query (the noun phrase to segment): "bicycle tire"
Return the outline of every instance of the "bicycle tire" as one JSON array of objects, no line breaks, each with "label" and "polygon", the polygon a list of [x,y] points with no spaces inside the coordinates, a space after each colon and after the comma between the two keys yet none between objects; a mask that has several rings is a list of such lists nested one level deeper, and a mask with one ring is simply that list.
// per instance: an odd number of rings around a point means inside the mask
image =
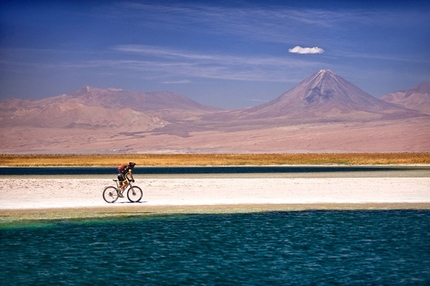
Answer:
[{"label": "bicycle tire", "polygon": [[141,188],[137,186],[133,186],[131,187],[130,187],[127,193],[127,196],[130,202],[138,202],[142,199],[143,195],[143,192]]},{"label": "bicycle tire", "polygon": [[103,199],[108,203],[114,203],[118,198],[118,191],[115,187],[111,186],[107,187],[106,187],[103,192]]}]

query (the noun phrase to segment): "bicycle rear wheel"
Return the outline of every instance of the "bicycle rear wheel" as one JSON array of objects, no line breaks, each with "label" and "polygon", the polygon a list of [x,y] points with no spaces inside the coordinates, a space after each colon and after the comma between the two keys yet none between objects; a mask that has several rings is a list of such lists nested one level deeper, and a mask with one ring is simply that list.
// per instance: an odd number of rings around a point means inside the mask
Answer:
[{"label": "bicycle rear wheel", "polygon": [[103,199],[108,203],[114,203],[118,198],[118,192],[116,188],[112,186],[108,186],[110,187],[106,187],[103,192]]},{"label": "bicycle rear wheel", "polygon": [[140,187],[134,186],[130,187],[127,193],[127,196],[130,202],[138,202],[142,199],[143,195],[143,192]]}]

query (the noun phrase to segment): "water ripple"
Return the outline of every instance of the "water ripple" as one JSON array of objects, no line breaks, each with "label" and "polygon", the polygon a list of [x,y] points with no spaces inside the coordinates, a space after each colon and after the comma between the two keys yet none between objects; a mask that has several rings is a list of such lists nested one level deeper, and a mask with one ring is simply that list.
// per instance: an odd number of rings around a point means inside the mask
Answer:
[{"label": "water ripple", "polygon": [[430,283],[430,211],[307,211],[303,212],[281,212],[250,214],[212,215],[189,215],[131,218],[119,220],[102,220],[49,222],[49,227],[0,229],[0,240],[2,247],[0,259],[0,274],[5,285],[30,284],[58,284],[79,285],[89,283],[127,285],[132,283],[150,285],[223,285],[234,284],[255,285],[268,284],[297,285],[316,284],[321,285],[344,284],[407,284],[424,285]]}]

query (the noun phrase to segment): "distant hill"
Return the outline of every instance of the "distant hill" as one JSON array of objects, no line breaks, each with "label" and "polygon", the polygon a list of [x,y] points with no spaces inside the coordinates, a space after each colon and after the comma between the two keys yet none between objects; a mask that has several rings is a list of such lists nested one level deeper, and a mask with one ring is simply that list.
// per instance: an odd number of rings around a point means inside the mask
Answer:
[{"label": "distant hill", "polygon": [[425,82],[413,88],[407,90],[395,92],[385,95],[380,98],[386,102],[395,104],[406,108],[420,111],[427,114],[430,114],[430,82]]},{"label": "distant hill", "polygon": [[37,100],[8,99],[0,102],[0,125],[5,126],[22,126],[66,128],[135,127],[145,130],[162,127],[172,121],[209,112],[219,111],[220,109],[200,104],[184,96],[168,92],[153,92],[147,93],[127,91],[113,88],[105,89],[90,87],[84,87],[76,92]]},{"label": "distant hill", "polygon": [[200,104],[185,96],[170,92],[144,92],[128,91],[114,88],[102,89],[87,86],[74,93],[59,96],[46,99],[47,101],[62,102],[77,102],[89,106],[99,106],[112,109],[129,108],[139,111],[172,110],[182,110],[197,111],[195,110],[212,111],[217,110],[216,108]]}]

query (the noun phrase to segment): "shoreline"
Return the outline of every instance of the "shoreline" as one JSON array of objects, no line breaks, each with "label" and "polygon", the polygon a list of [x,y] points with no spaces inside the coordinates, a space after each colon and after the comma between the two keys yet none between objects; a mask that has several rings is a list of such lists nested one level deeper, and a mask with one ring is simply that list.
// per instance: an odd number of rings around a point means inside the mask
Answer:
[{"label": "shoreline", "polygon": [[314,203],[292,204],[240,204],[206,205],[160,205],[154,206],[137,204],[124,206],[118,205],[91,207],[55,208],[33,209],[0,209],[0,225],[23,222],[66,220],[83,220],[117,218],[142,217],[147,216],[182,215],[205,214],[238,214],[251,213],[274,212],[311,211],[383,211],[406,210],[421,210],[430,211],[430,202],[419,203],[415,202],[413,203]]},{"label": "shoreline", "polygon": [[283,176],[277,177],[272,174],[249,174],[244,177],[230,174],[226,176],[210,175],[198,176],[180,175],[171,177],[143,176],[135,176],[136,181],[135,185],[142,188],[144,195],[140,203],[130,203],[126,196],[111,204],[106,203],[102,197],[103,189],[113,183],[111,178],[103,176],[96,178],[81,176],[70,178],[58,176],[49,176],[44,179],[25,176],[21,178],[0,177],[0,225],[23,221],[74,219],[91,219],[115,217],[187,214],[211,214],[320,210],[430,210],[430,177],[425,175],[429,172],[425,171],[418,174],[406,172],[384,172],[377,175],[357,172],[346,176],[342,173],[306,177],[302,176]]}]

